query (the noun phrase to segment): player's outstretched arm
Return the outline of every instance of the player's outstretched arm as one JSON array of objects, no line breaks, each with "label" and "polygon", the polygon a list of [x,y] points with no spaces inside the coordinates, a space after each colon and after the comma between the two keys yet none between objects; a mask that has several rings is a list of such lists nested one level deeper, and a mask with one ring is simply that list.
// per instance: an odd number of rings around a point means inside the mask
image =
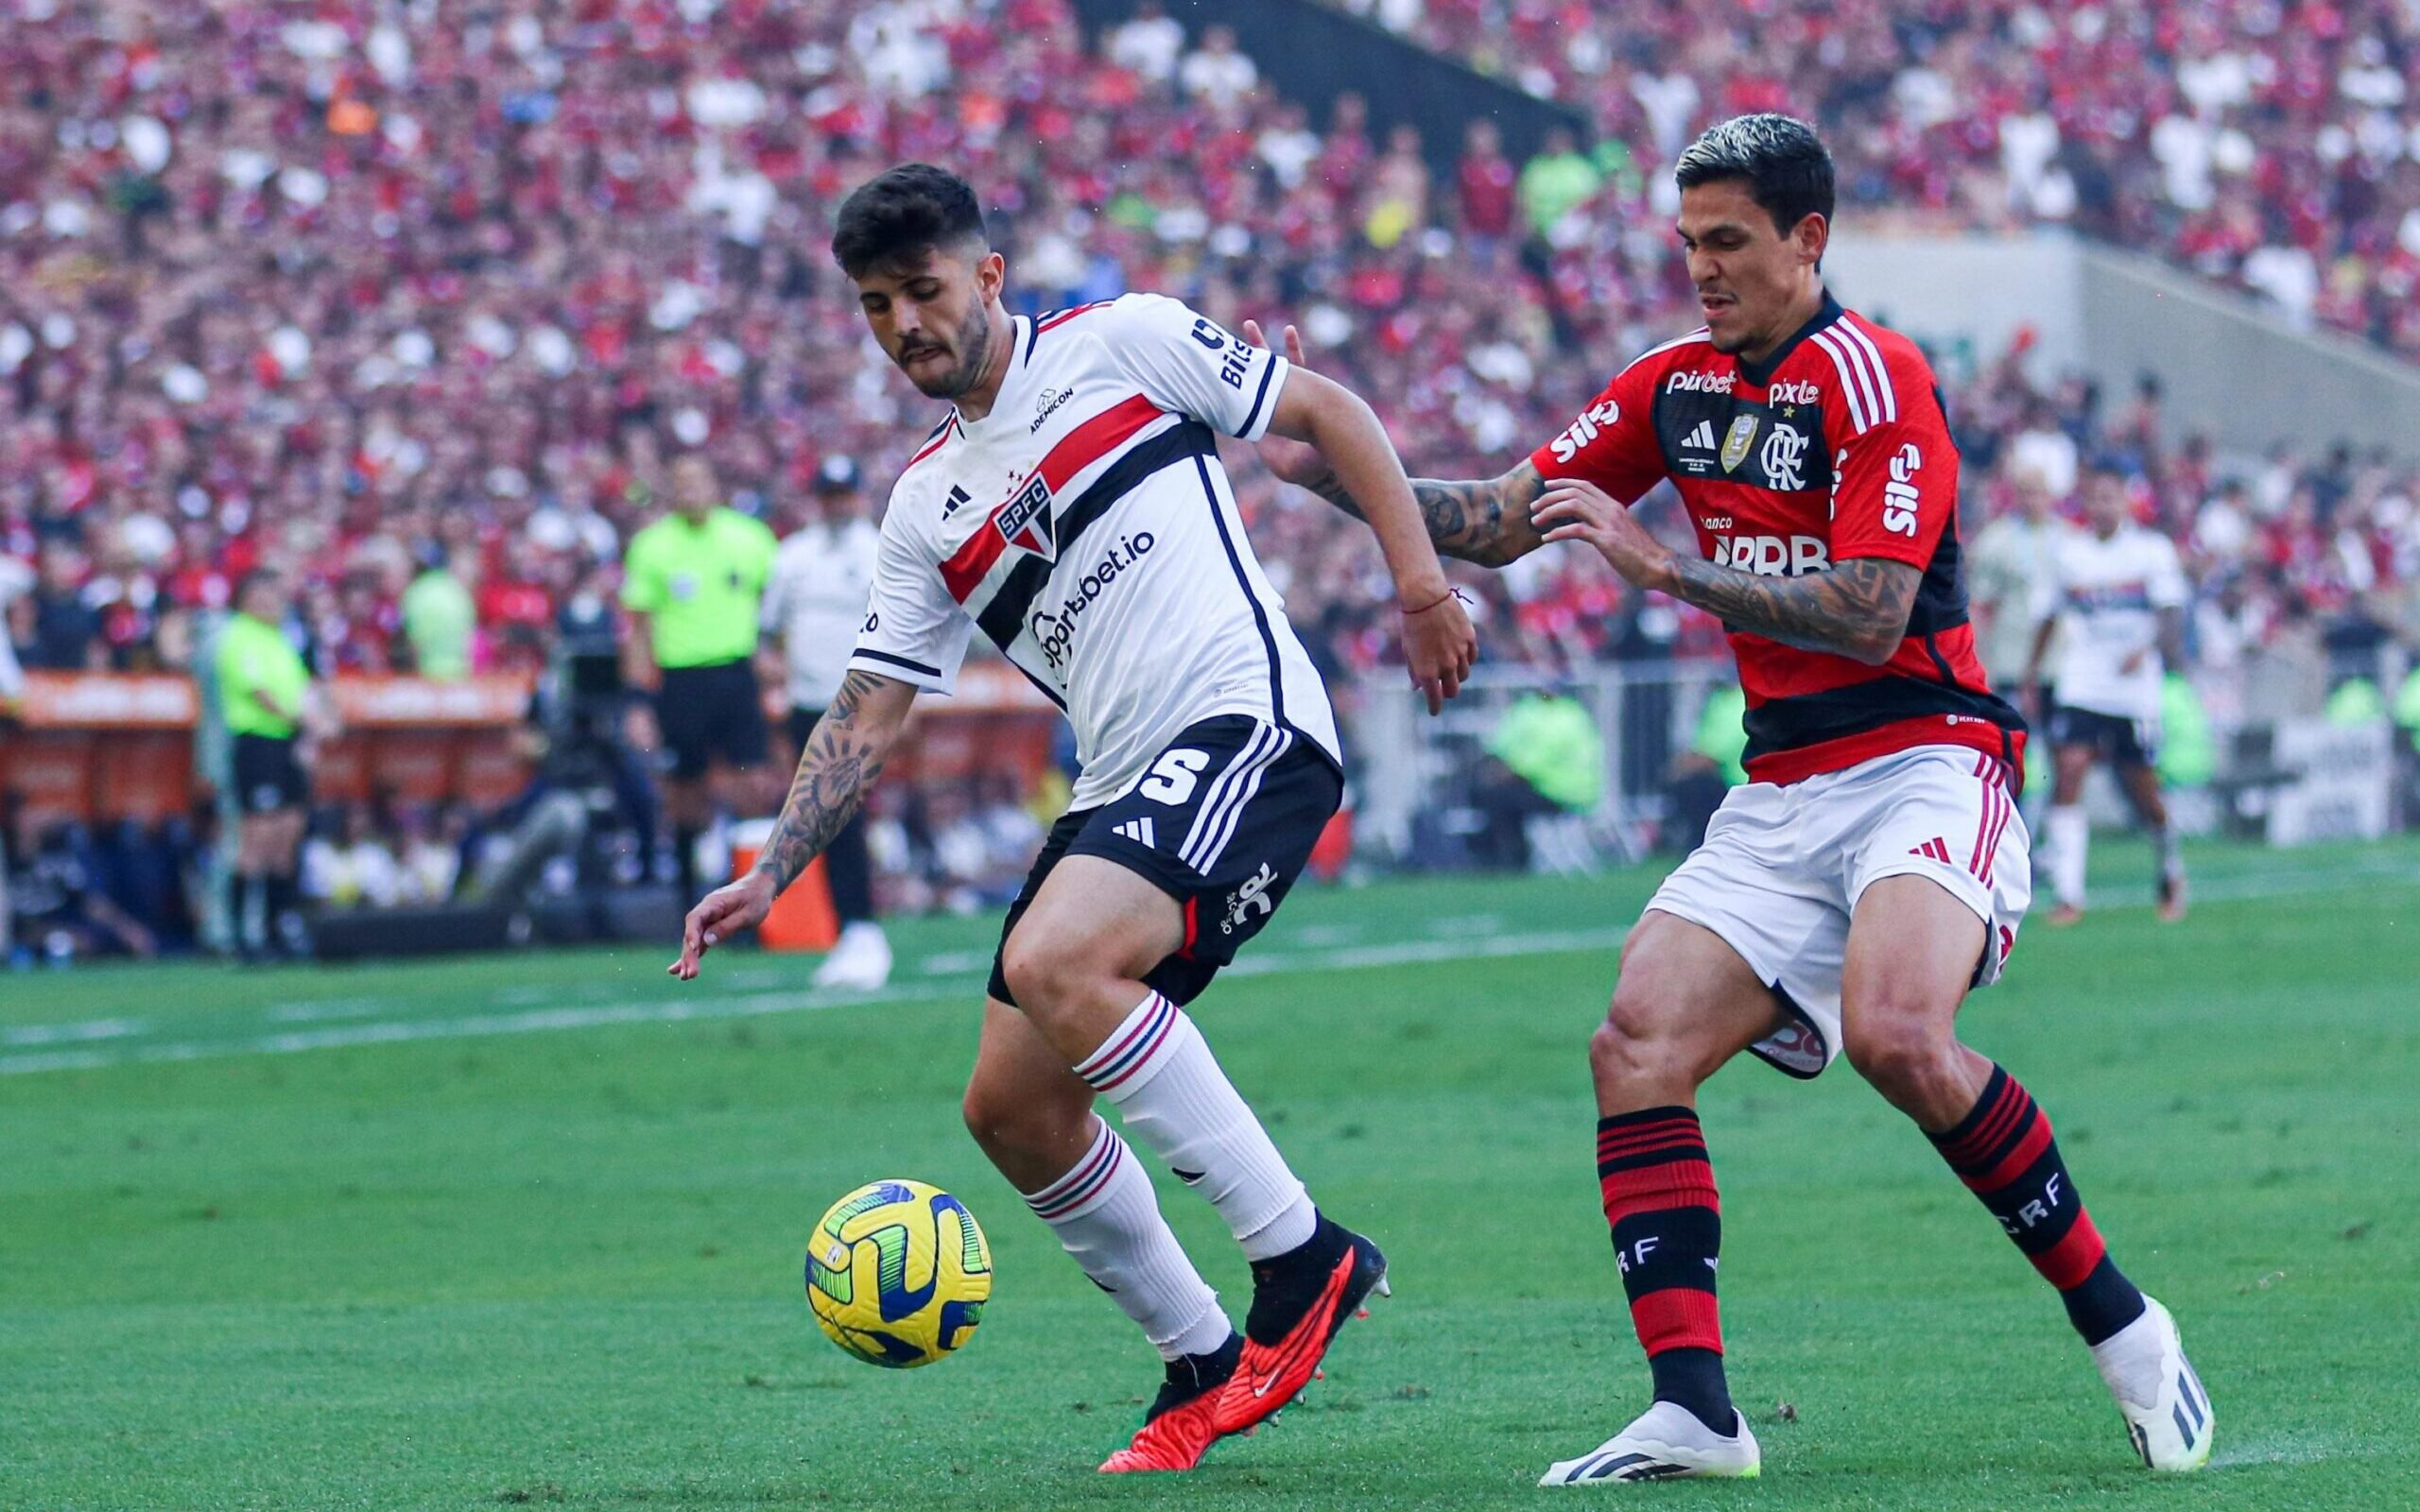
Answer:
[{"label": "player's outstretched arm", "polygon": [[[1482,566],[1500,567],[1537,548],[1544,539],[1530,511],[1544,490],[1543,479],[1527,458],[1498,478],[1455,481],[1417,478],[1409,480],[1423,524],[1436,552]],[[1258,445],[1264,461],[1277,476],[1315,493],[1357,520],[1368,517],[1319,449],[1280,436],[1272,424],[1270,436]],[[1299,367],[1305,358],[1298,330],[1288,325],[1283,334],[1288,357]],[[1243,334],[1253,344],[1266,346],[1266,338],[1255,321],[1245,321]]]},{"label": "player's outstretched arm", "polygon": [[804,750],[781,815],[753,868],[747,875],[709,894],[686,916],[681,956],[666,970],[682,981],[696,977],[704,953],[736,931],[761,923],[777,897],[830,842],[855,813],[878,776],[900,732],[918,689],[904,681],[854,670],[849,672]]},{"label": "player's outstretched arm", "polygon": [[1623,506],[1587,482],[1562,478],[1547,490],[1536,513],[1549,541],[1581,541],[1596,548],[1621,576],[1639,587],[1669,594],[1718,614],[1731,628],[1749,631],[1804,649],[1841,655],[1872,666],[1887,662],[1902,644],[1922,576],[1920,568],[1881,558],[1854,558],[1796,577],[1765,576],[1675,552],[1652,536]]},{"label": "player's outstretched arm", "polygon": [[1414,685],[1425,695],[1433,714],[1458,693],[1478,652],[1475,634],[1444,575],[1403,467],[1374,413],[1357,394],[1306,369],[1290,368],[1269,423],[1269,432],[1315,446],[1347,495],[1364,503],[1358,512],[1376,535],[1396,587],[1404,651]]}]

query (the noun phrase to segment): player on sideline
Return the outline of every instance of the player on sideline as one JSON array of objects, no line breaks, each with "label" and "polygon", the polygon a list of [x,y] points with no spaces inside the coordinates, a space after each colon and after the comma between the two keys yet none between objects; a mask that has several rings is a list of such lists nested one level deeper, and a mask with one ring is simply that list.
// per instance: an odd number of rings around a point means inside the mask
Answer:
[{"label": "player on sideline", "polygon": [[2167,538],[2131,522],[2125,479],[2116,472],[2095,467],[2083,490],[2088,532],[2066,532],[2056,546],[2052,572],[2032,607],[2038,624],[2024,681],[2029,691],[2035,687],[2063,616],[2066,625],[2048,721],[2055,764],[2054,790],[2047,820],[2049,868],[2056,904],[2045,922],[2070,925],[2083,916],[2089,825],[2080,799],[2093,762],[2106,758],[2133,807],[2152,834],[2159,854],[2158,918],[2169,923],[2186,917],[2186,877],[2177,840],[2169,823],[2157,765],[2166,667],[2182,664],[2183,610],[2189,595],[2175,547]]},{"label": "player on sideline", "polygon": [[[1135,1437],[1102,1470],[1189,1469],[1217,1437],[1252,1429],[1306,1387],[1335,1333],[1386,1275],[1378,1247],[1320,1213],[1183,1009],[1274,913],[1341,797],[1340,753],[1328,697],[1247,541],[1213,437],[1290,436],[1312,445],[1361,500],[1393,574],[1409,673],[1435,712],[1467,675],[1477,642],[1442,572],[1398,458],[1370,408],[1346,389],[1233,336],[1174,300],[1139,294],[1030,319],[1003,310],[1004,261],[989,248],[975,192],[941,168],[910,163],[873,179],[841,205],[833,248],[884,351],[925,395],[955,404],[893,485],[867,615],[843,684],[806,747],[783,812],[755,868],[692,911],[673,975],[693,978],[707,949],[764,918],[773,900],[856,810],[920,690],[948,691],[976,627],[1070,717],[1082,772],[1006,921],[963,1113],[974,1137],[1084,1270],[1142,1329],[1167,1363],[1166,1382]],[[1105,1097],[1127,1129],[1219,1211],[1250,1262],[1254,1295],[1240,1336],[1162,1219],[1149,1177],[1094,1105]]]},{"label": "player on sideline", "polygon": [[[1567,430],[1498,479],[1413,484],[1441,550],[1495,566],[1548,541],[1585,541],[1630,582],[1704,607],[1725,620],[1748,700],[1747,784],[1731,791],[1699,849],[1667,880],[1628,938],[1610,1011],[1591,1040],[1600,1195],[1654,1388],[1649,1410],[1594,1451],[1551,1466],[1543,1485],[1757,1474],[1760,1451],[1727,1393],[1715,1286],[1721,1223],[1713,1170],[1693,1103],[1702,1082],[1745,1048],[1798,1077],[1813,1077],[1839,1053],[1920,1128],[2061,1297],[2149,1466],[2190,1470],[2208,1457],[2212,1418],[2169,1314],[2121,1274],[2083,1206],[2043,1113],[2011,1074],[1959,1041],[1954,1018],[1968,989],[2000,973],[2030,896],[2026,831],[2014,803],[2025,730],[2016,711],[1990,693],[1967,625],[1954,518],[1958,459],[1926,360],[1911,342],[1838,306],[1819,274],[1835,198],[1830,156],[1804,122],[1764,113],[1709,129],[1679,160],[1680,233],[1707,325],[1636,358]],[[1633,520],[1625,507],[1668,478],[1677,487],[1704,557],[1674,554]],[[1355,491],[1301,448],[1264,443],[1270,467],[1355,513]]]}]

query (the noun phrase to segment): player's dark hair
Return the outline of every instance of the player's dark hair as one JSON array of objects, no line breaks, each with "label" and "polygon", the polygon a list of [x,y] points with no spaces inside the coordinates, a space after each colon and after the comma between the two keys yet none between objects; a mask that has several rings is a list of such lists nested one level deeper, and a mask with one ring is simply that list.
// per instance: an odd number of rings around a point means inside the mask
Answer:
[{"label": "player's dark hair", "polygon": [[1681,156],[1674,171],[1681,190],[1727,180],[1744,180],[1754,201],[1769,214],[1780,233],[1786,235],[1809,214],[1832,219],[1835,202],[1835,171],[1832,158],[1810,125],[1789,115],[1769,112],[1737,116],[1707,129]]},{"label": "player's dark hair", "polygon": [[980,204],[971,185],[952,173],[927,163],[912,163],[890,169],[853,191],[840,206],[830,250],[844,272],[856,279],[875,266],[934,249],[971,243],[988,246]]}]

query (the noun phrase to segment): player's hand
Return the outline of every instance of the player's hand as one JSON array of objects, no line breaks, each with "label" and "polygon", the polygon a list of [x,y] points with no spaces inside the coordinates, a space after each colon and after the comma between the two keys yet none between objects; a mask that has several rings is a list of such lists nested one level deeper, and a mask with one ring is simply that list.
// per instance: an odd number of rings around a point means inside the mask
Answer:
[{"label": "player's hand", "polygon": [[1654,588],[1672,553],[1635,520],[1629,508],[1617,503],[1594,485],[1575,478],[1551,481],[1533,510],[1533,520],[1546,529],[1543,539],[1548,542],[1577,541],[1591,545],[1625,579],[1642,588]]},{"label": "player's hand", "polygon": [[2140,670],[2144,664],[2148,652],[2148,648],[2138,648],[2124,659],[2119,665],[2119,672],[2124,675],[2131,675]]},{"label": "player's hand", "polygon": [[[1286,482],[1312,490],[1333,479],[1331,467],[1316,448],[1307,443],[1270,434],[1255,445],[1259,455],[1273,475]],[[1304,365],[1304,352],[1298,329],[1289,323],[1284,330],[1285,352],[1290,362]],[[1270,345],[1256,320],[1245,320],[1242,331],[1246,342],[1264,350]]]},{"label": "player's hand", "polygon": [[1441,713],[1445,701],[1456,696],[1468,677],[1478,650],[1475,632],[1465,613],[1458,591],[1449,590],[1426,607],[1409,604],[1400,607],[1403,647],[1414,687],[1424,695],[1432,716]]},{"label": "player's hand", "polygon": [[739,879],[710,893],[690,911],[684,922],[683,947],[679,958],[667,968],[667,973],[684,982],[699,975],[701,959],[708,950],[742,930],[758,924],[768,916],[777,892],[771,875],[753,868]]}]

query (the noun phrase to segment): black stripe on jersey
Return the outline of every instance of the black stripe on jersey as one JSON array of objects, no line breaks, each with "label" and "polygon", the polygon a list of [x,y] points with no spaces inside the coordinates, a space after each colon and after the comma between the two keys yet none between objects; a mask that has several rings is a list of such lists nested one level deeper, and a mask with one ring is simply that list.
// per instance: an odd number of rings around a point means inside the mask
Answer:
[{"label": "black stripe on jersey", "polygon": [[1745,761],[1864,732],[1901,720],[1930,715],[1957,715],[1996,725],[2004,731],[2024,730],[2024,721],[2014,709],[1996,696],[1897,674],[1887,675],[1827,691],[1774,698],[1746,712],[1743,722],[1749,741],[1743,757]]},{"label": "black stripe on jersey", "polygon": [[852,653],[855,658],[880,662],[931,678],[939,679],[941,674],[938,668],[904,657],[879,650],[859,647]]},{"label": "black stripe on jersey", "polygon": [[1042,679],[1012,657],[1004,656],[1004,660],[1020,673],[1055,706],[1064,714],[1068,707],[1063,697]]},{"label": "black stripe on jersey", "polygon": [[1197,457],[1195,465],[1223,548],[1252,613],[1268,656],[1271,707],[1274,723],[1282,728],[1289,725],[1285,708],[1280,654],[1264,607],[1254,592],[1226,522],[1225,511],[1210,473],[1207,457]]},{"label": "black stripe on jersey", "polygon": [[[1130,449],[1070,502],[1053,504],[1053,524],[1056,556],[1064,560],[1088,526],[1099,519],[1114,504],[1153,473],[1186,459],[1215,455],[1214,433],[1198,421],[1186,421]],[[1005,648],[1017,638],[1032,605],[1046,585],[1052,563],[1030,554],[1012,567],[996,593],[976,617],[977,627],[998,646]]]},{"label": "black stripe on jersey", "polygon": [[1237,434],[1243,436],[1250,435],[1267,399],[1275,369],[1277,358],[1271,352],[1265,360],[1263,376],[1252,405]]}]

